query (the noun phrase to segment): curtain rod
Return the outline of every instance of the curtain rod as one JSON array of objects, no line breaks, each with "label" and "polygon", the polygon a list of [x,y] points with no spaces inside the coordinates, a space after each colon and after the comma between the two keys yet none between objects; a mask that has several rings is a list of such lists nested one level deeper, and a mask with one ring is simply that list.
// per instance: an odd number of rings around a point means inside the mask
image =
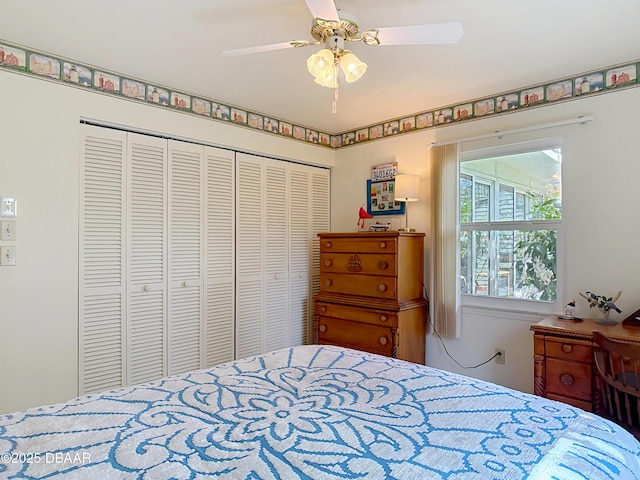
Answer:
[{"label": "curtain rod", "polygon": [[477,136],[454,140],[441,142],[432,142],[429,147],[436,147],[460,143],[464,143],[479,140],[491,138],[501,137],[504,135],[508,135],[533,131],[567,125],[577,124],[578,123],[582,125],[593,120],[593,116],[578,116],[580,117],[560,121],[515,129],[506,130],[502,131],[498,130],[492,133]]}]

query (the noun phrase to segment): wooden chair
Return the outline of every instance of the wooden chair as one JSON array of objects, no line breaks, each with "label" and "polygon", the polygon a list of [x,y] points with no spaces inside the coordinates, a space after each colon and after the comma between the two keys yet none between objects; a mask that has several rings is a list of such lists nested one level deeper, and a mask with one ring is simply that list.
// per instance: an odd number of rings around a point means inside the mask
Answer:
[{"label": "wooden chair", "polygon": [[602,395],[602,400],[606,409],[607,416],[636,434],[640,431],[640,344],[629,344],[609,338],[597,331],[593,331],[595,366],[599,377],[598,381]]}]

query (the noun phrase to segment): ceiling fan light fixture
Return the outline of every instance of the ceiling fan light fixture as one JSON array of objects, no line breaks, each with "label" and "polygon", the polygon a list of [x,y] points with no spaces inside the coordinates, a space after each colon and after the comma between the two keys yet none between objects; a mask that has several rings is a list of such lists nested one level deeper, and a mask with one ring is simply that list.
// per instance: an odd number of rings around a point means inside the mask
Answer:
[{"label": "ceiling fan light fixture", "polygon": [[350,52],[346,52],[341,58],[340,64],[345,76],[347,82],[351,83],[357,80],[363,76],[367,69],[367,64],[358,59],[356,55]]},{"label": "ceiling fan light fixture", "polygon": [[309,72],[316,78],[325,76],[331,72],[334,61],[334,56],[330,49],[325,48],[307,58],[307,67]]}]

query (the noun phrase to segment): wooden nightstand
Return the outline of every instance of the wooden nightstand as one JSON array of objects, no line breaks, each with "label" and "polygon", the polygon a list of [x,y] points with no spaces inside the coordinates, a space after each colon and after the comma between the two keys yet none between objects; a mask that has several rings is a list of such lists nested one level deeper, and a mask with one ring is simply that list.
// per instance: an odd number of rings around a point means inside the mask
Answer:
[{"label": "wooden nightstand", "polygon": [[593,319],[585,319],[581,321],[565,320],[552,316],[530,327],[534,332],[534,394],[573,405],[588,411],[600,412],[602,399],[596,384],[596,374],[594,366],[592,332],[596,330],[609,337],[632,343],[640,343],[640,327],[619,324],[613,325],[598,324]]},{"label": "wooden nightstand", "polygon": [[320,239],[320,291],[314,298],[314,343],[338,345],[393,357],[424,364],[427,311],[427,303],[423,293],[424,232],[387,232],[335,233],[322,233],[318,235]]}]

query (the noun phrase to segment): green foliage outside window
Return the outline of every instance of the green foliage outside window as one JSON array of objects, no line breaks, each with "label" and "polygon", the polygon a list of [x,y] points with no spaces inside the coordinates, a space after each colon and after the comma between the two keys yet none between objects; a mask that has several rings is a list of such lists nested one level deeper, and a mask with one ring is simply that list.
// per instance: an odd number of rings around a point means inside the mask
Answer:
[{"label": "green foliage outside window", "polygon": [[[538,230],[528,232],[515,246],[516,259],[515,266],[518,280],[517,287],[535,292],[535,298],[545,301],[555,301],[557,296],[556,258],[557,250],[557,235],[555,230]],[[539,197],[529,193],[532,200],[531,212],[534,219],[541,220],[561,220],[561,210],[558,192],[553,192]]]}]

